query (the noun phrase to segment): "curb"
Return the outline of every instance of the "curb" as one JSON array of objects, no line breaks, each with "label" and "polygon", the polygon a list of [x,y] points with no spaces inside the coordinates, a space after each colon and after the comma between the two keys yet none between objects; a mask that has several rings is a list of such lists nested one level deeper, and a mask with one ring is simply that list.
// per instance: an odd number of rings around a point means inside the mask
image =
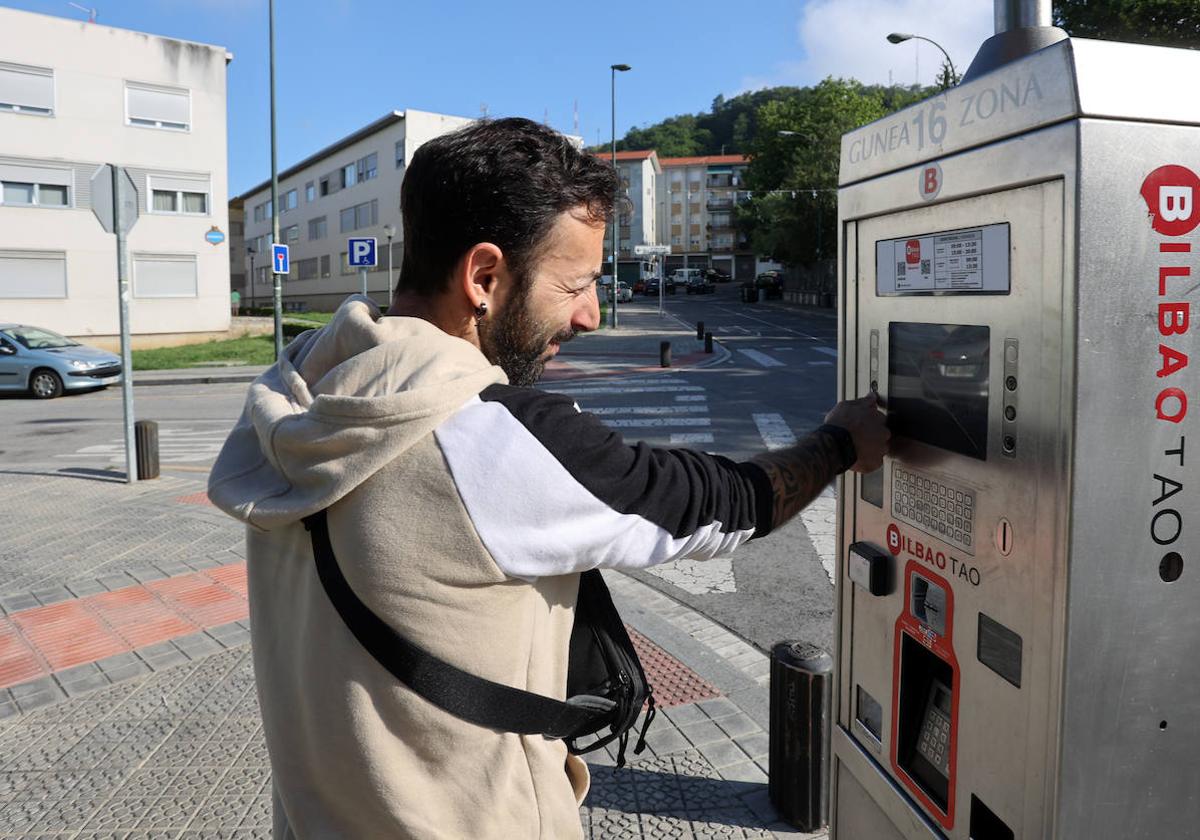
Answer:
[{"label": "curb", "polygon": [[142,379],[135,377],[133,384],[136,387],[182,385],[192,384],[249,383],[257,379],[260,374],[247,374],[184,376],[166,377]]}]

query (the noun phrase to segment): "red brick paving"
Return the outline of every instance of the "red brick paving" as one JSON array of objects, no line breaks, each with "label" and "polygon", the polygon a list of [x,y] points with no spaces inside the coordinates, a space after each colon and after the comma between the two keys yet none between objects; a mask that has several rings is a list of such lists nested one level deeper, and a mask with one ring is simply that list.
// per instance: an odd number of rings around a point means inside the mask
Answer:
[{"label": "red brick paving", "polygon": [[176,497],[175,501],[180,503],[204,505],[212,506],[212,503],[204,490],[193,494]]},{"label": "red brick paving", "polygon": [[[245,563],[235,563],[14,613],[7,618],[0,617],[0,688],[26,682],[48,674],[246,618],[248,610]],[[661,707],[671,707],[719,696],[719,692],[695,673],[632,628],[627,628]]]}]

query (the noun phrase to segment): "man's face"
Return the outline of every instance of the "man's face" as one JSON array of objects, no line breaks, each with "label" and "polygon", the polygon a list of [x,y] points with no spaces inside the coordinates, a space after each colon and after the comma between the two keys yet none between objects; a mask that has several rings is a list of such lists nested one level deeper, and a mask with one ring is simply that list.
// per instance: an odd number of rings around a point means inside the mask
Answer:
[{"label": "man's face", "polygon": [[568,211],[560,215],[548,236],[540,257],[532,267],[524,289],[499,301],[495,316],[485,321],[480,334],[481,349],[489,360],[503,369],[512,385],[531,386],[537,381],[549,360],[557,353],[561,344],[580,332],[595,330],[599,325],[599,307],[595,284],[600,275],[605,225],[590,223],[582,212]]}]

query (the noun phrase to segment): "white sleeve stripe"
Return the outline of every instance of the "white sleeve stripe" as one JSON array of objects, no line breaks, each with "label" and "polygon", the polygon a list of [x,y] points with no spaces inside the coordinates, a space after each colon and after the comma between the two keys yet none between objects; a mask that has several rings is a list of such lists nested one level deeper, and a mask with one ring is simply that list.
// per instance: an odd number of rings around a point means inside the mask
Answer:
[{"label": "white sleeve stripe", "polygon": [[501,570],[513,577],[527,579],[578,572],[592,568],[641,568],[676,559],[706,559],[731,552],[751,537],[753,529],[722,533],[723,524],[716,520],[679,539],[660,526],[636,514],[622,514],[606,504],[584,487],[502,404],[473,399],[434,432],[467,510],[483,543]]}]

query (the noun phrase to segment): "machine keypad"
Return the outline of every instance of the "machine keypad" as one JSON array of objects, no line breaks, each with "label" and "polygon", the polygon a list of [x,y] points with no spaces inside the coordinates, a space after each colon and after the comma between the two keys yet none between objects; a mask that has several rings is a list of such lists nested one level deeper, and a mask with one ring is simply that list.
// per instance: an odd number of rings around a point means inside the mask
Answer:
[{"label": "machine keypad", "polygon": [[943,541],[959,547],[969,554],[974,556],[974,517],[975,497],[971,491],[950,485],[896,465],[892,468],[892,516],[922,530]]},{"label": "machine keypad", "polygon": [[950,718],[936,708],[931,708],[922,725],[918,741],[918,747],[921,753],[944,775],[949,776],[949,753],[951,725]]}]

